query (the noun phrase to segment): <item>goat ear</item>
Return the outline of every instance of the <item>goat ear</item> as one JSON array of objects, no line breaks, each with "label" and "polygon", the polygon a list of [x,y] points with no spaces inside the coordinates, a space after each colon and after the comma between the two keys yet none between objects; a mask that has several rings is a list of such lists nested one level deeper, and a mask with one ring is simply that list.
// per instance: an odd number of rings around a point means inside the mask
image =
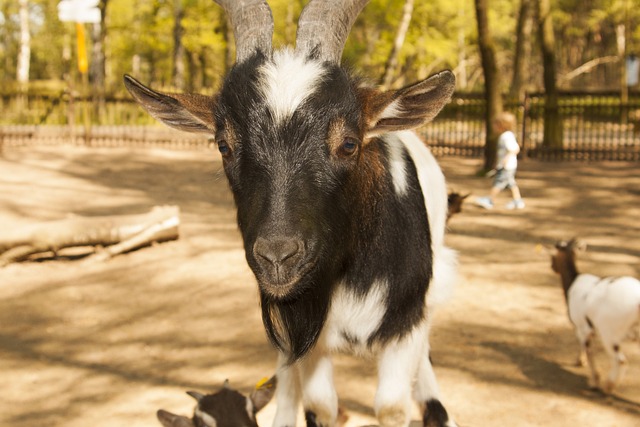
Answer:
[{"label": "goat ear", "polygon": [[364,92],[363,101],[367,127],[366,136],[371,137],[389,132],[416,128],[432,120],[450,100],[455,88],[455,77],[451,71],[443,71],[422,81],[396,91],[376,92],[372,91]]},{"label": "goat ear", "polygon": [[575,238],[571,240],[571,245],[574,250],[578,252],[584,252],[587,250],[587,246],[586,242],[579,240]]},{"label": "goat ear", "polygon": [[183,416],[177,415],[167,411],[161,409],[157,411],[157,417],[161,424],[165,427],[194,427],[192,421],[188,418]]},{"label": "goat ear", "polygon": [[186,393],[190,396],[194,398],[195,400],[199,402],[204,396],[202,393],[195,391],[187,391]]},{"label": "goat ear", "polygon": [[274,394],[276,389],[277,381],[275,374],[268,381],[259,383],[250,395],[250,399],[253,404],[255,411],[257,412],[267,405],[272,398]]},{"label": "goat ear", "polygon": [[169,126],[179,130],[195,133],[204,133],[211,136],[215,136],[215,123],[214,116],[215,98],[197,94],[165,94],[152,90],[130,76],[124,75],[124,84],[135,100],[153,117]]}]

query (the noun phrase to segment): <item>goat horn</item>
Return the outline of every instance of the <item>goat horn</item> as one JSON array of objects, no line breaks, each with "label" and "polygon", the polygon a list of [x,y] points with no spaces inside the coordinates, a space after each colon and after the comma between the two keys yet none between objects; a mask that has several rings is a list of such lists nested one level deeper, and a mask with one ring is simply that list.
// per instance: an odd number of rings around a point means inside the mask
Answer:
[{"label": "goat horn", "polygon": [[224,9],[230,20],[232,26],[235,39],[236,49],[236,62],[240,63],[252,55],[257,51],[261,51],[265,55],[269,56],[272,51],[272,42],[274,27],[274,23],[271,9],[265,0],[213,0]]},{"label": "goat horn", "polygon": [[296,51],[308,55],[317,55],[318,59],[339,64],[346,40],[357,17],[369,0],[328,0],[324,1],[312,0],[303,10],[299,19],[296,40]]}]

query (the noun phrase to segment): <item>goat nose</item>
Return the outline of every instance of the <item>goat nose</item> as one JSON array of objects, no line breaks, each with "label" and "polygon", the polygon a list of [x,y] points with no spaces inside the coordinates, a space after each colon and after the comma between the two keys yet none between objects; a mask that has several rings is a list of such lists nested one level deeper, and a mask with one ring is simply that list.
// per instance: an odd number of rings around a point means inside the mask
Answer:
[{"label": "goat nose", "polygon": [[301,251],[302,245],[301,241],[294,239],[272,239],[268,240],[263,238],[258,238],[253,246],[254,254],[274,265],[282,265],[287,260],[293,257]]}]

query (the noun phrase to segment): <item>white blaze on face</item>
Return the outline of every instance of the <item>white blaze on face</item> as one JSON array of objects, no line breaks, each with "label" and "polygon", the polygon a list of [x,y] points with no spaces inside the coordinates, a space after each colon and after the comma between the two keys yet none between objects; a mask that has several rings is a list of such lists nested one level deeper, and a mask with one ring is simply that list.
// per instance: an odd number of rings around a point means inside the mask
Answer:
[{"label": "white blaze on face", "polygon": [[262,65],[259,70],[260,79],[259,88],[266,100],[277,123],[284,121],[292,115],[296,110],[314,91],[322,80],[325,71],[320,63],[313,61],[308,61],[303,57],[297,56],[289,49],[274,52],[273,59]]}]

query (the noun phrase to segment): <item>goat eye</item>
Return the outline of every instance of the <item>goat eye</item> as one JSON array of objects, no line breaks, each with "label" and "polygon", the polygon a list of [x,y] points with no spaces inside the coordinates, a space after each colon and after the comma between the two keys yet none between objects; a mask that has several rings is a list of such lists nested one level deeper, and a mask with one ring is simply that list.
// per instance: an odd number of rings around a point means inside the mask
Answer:
[{"label": "goat eye", "polygon": [[229,153],[230,155],[231,150],[229,146],[225,140],[219,140],[218,142],[217,140],[218,149],[222,156],[227,156]]},{"label": "goat eye", "polygon": [[349,137],[345,137],[340,147],[340,154],[347,156],[351,155],[356,152],[359,144],[359,142],[357,139]]}]

